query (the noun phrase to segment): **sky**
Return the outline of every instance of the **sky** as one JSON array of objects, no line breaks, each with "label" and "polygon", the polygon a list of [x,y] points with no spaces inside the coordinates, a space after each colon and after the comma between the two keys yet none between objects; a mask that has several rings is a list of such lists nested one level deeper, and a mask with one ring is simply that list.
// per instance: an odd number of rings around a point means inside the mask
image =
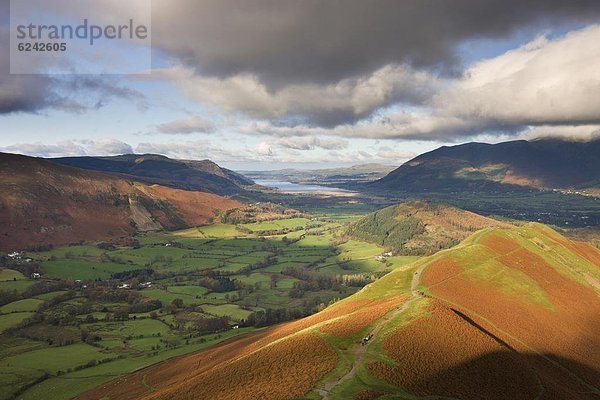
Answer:
[{"label": "sky", "polygon": [[[98,0],[83,9],[90,18],[107,23],[141,16],[141,10],[151,10],[151,65],[141,62],[140,43],[125,43],[113,57],[130,61],[134,69],[126,74],[53,74],[47,63],[32,64],[36,74],[10,74],[9,49],[10,23],[9,0],[0,0],[0,151],[47,157],[154,153],[182,159],[210,159],[225,167],[241,170],[262,170],[284,168],[321,168],[369,163],[400,164],[419,154],[443,146],[475,141],[494,143],[509,140],[556,136],[585,140],[600,134],[600,2],[596,0],[343,0],[133,0]],[[35,12],[60,16],[74,13],[74,0],[48,0]],[[83,63],[77,56],[69,62]]]}]

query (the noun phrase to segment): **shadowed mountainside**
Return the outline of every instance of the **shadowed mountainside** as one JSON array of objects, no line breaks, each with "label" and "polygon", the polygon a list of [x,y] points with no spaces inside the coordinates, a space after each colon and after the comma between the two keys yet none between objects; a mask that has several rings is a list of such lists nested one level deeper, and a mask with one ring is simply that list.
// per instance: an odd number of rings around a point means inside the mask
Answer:
[{"label": "shadowed mountainside", "polygon": [[224,210],[241,206],[239,202],[212,194],[188,191],[140,183],[122,176],[83,170],[53,163],[43,159],[0,153],[0,250],[21,250],[30,246],[67,244],[87,240],[109,240],[131,235],[136,231],[177,228],[206,223],[213,217],[216,210]]},{"label": "shadowed mountainside", "polygon": [[186,190],[194,190],[222,195],[230,195],[243,192],[245,187],[253,185],[253,181],[237,173],[221,167],[209,160],[194,161],[190,160],[176,160],[160,155],[146,154],[142,155],[129,154],[125,155],[102,157],[71,157],[49,159],[53,162],[84,169],[124,174],[129,176],[138,181],[150,184],[158,184]]},{"label": "shadowed mountainside", "polygon": [[476,191],[485,192],[522,190],[528,188],[589,189],[593,191],[600,187],[600,139],[584,142],[571,141],[547,138],[531,141],[520,140],[495,144],[471,143],[448,147],[444,146],[419,156],[407,162],[381,179],[366,185],[367,189],[411,193],[434,192],[453,192]]}]

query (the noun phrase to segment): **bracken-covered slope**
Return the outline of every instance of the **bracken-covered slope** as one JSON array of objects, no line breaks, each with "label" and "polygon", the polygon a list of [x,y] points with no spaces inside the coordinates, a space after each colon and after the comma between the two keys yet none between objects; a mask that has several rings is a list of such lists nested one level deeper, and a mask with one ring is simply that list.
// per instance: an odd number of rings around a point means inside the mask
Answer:
[{"label": "bracken-covered slope", "polygon": [[137,180],[150,184],[157,184],[187,190],[193,190],[224,195],[230,195],[242,192],[246,186],[252,186],[254,182],[237,173],[221,167],[209,160],[175,160],[164,156],[151,154],[138,155],[134,154],[116,156],[100,157],[71,157],[50,159],[50,161],[83,169],[124,174],[133,177]]},{"label": "bracken-covered slope", "polygon": [[83,170],[57,164],[41,159],[17,155],[0,153],[0,250],[21,250],[31,246],[68,244],[84,240],[109,240],[130,235],[137,231],[182,227],[205,223],[214,216],[214,210],[224,210],[241,206],[239,202],[212,194],[175,189],[156,185],[147,185],[121,176]]},{"label": "bracken-covered slope", "polygon": [[450,206],[422,201],[414,201],[391,206],[371,213],[351,224],[347,230],[347,234],[358,239],[378,244],[396,253],[415,255],[430,255],[440,250],[449,248],[457,244],[478,230],[489,227],[510,228],[510,224],[489,218]]},{"label": "bracken-covered slope", "polygon": [[154,366],[108,383],[83,395],[80,399],[287,399],[291,398],[324,399],[395,399],[444,398],[472,400],[597,399],[600,394],[600,251],[586,244],[569,241],[543,225],[529,224],[518,228],[481,230],[453,248],[422,259],[402,269],[397,269],[353,295],[310,317],[237,338],[216,347]]},{"label": "bracken-covered slope", "polygon": [[523,188],[557,188],[561,189],[588,188],[591,192],[600,187],[600,139],[584,142],[569,141],[558,139],[541,139],[533,141],[518,140],[496,144],[470,143],[449,147],[445,146],[419,156],[407,162],[383,178],[365,186],[373,190],[413,193],[439,192],[490,191],[494,192],[519,190]]}]

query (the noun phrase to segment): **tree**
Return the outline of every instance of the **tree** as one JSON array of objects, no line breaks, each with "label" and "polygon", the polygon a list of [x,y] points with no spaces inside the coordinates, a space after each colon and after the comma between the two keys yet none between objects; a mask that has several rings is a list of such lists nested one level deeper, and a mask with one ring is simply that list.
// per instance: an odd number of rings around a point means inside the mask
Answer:
[{"label": "tree", "polygon": [[182,299],[180,298],[176,298],[170,303],[177,308],[182,308],[184,307],[184,303]]},{"label": "tree", "polygon": [[270,277],[270,288],[273,289],[277,288],[277,284],[281,277],[279,274],[271,274]]},{"label": "tree", "polygon": [[129,314],[128,309],[124,308],[120,308],[120,309],[115,310],[114,315],[114,319],[123,321],[129,319]]}]

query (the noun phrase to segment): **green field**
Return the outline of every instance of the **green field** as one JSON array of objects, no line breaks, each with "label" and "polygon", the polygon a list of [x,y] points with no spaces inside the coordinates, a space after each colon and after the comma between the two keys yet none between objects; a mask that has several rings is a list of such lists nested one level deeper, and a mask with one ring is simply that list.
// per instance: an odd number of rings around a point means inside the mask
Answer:
[{"label": "green field", "polygon": [[286,219],[270,221],[256,223],[244,224],[243,226],[248,229],[254,232],[260,233],[264,232],[286,230],[293,230],[297,229],[302,228],[309,224],[310,220],[303,218],[292,218],[290,219]]},{"label": "green field", "polygon": [[229,316],[235,321],[239,321],[247,318],[251,311],[246,310],[242,309],[237,305],[231,304],[224,304],[220,305],[204,305],[202,308],[206,313],[218,316]]},{"label": "green field", "polygon": [[0,291],[16,291],[20,293],[24,292],[31,286],[35,283],[33,280],[20,280],[14,281],[10,280],[8,281],[0,281]]},{"label": "green field", "polygon": [[107,263],[84,260],[61,260],[57,261],[45,261],[42,263],[42,267],[45,272],[52,277],[62,279],[69,279],[92,280],[100,278],[108,278],[113,273],[126,271],[131,268],[127,266],[108,262]]},{"label": "green field", "polygon": [[100,350],[86,344],[75,344],[67,346],[56,347],[27,352],[6,358],[0,361],[0,370],[5,370],[9,367],[14,367],[23,370],[29,370],[36,371],[43,370],[53,373],[87,363],[87,362],[101,358],[109,357],[111,353],[104,353]]},{"label": "green field", "polygon": [[31,311],[36,311],[43,302],[42,300],[31,298],[22,300],[16,301],[0,307],[0,313],[4,314],[16,312]]},{"label": "green field", "polygon": [[0,332],[4,332],[6,329],[11,328],[17,325],[27,318],[31,317],[33,314],[33,312],[15,312],[13,313],[0,315]]},{"label": "green field", "polygon": [[0,281],[11,281],[25,279],[25,276],[21,273],[17,271],[11,269],[5,268],[1,269],[0,270]]}]

